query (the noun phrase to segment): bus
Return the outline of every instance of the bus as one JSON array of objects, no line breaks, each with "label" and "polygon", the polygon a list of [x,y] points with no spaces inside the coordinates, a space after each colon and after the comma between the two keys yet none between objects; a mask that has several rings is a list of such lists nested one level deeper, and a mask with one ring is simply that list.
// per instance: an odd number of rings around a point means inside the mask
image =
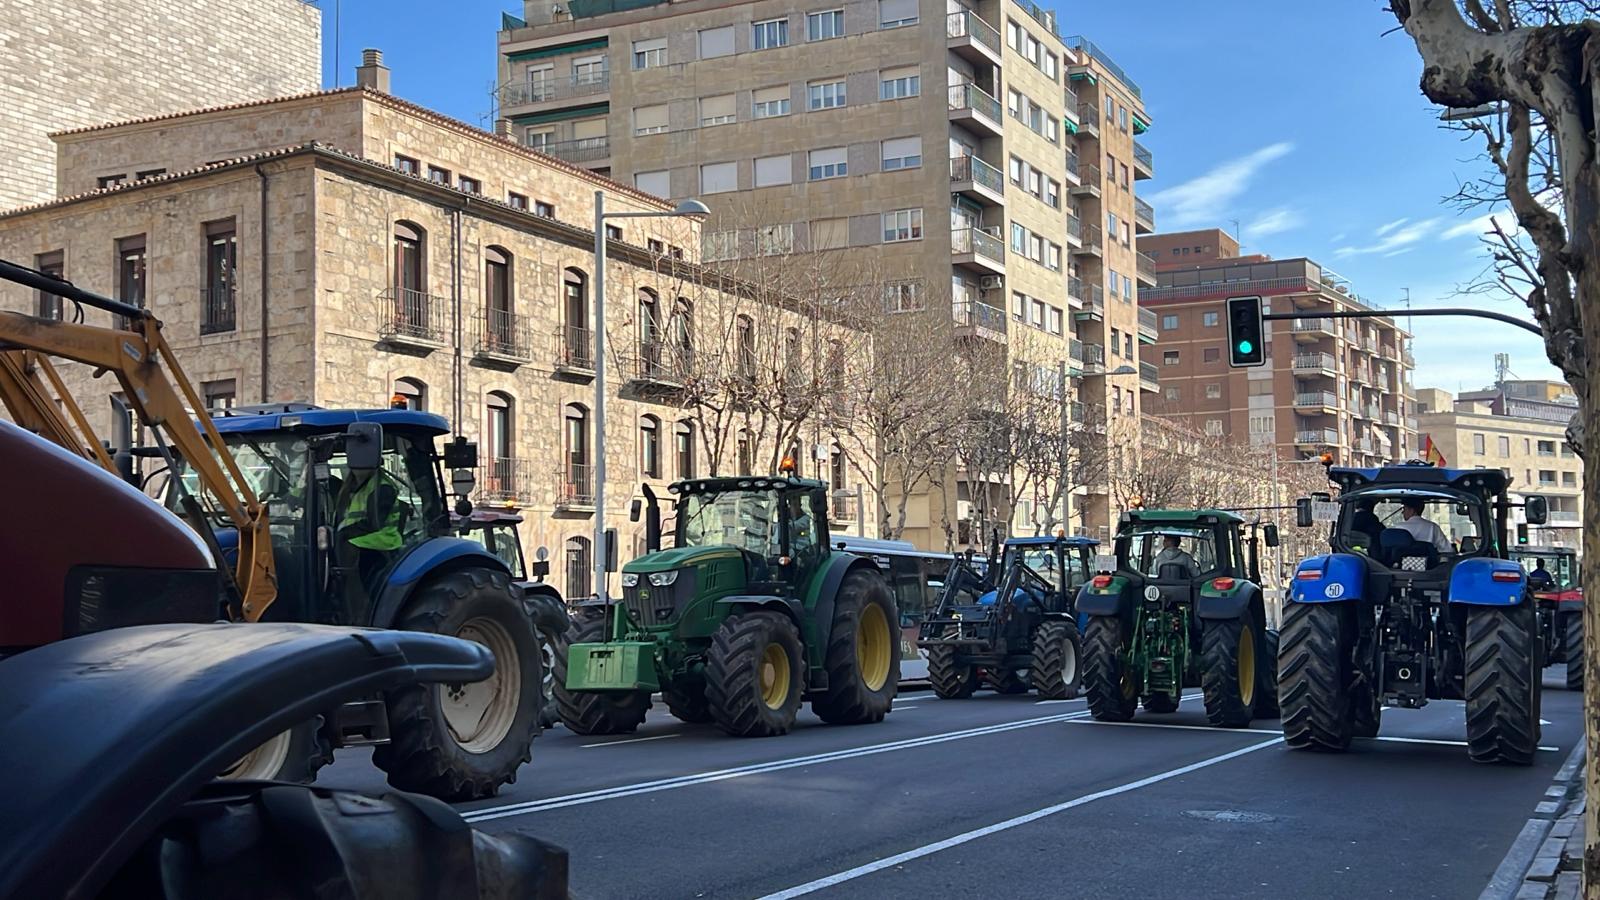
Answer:
[{"label": "bus", "polygon": [[928,677],[926,653],[917,647],[919,627],[926,612],[935,605],[943,587],[943,582],[955,557],[951,554],[918,550],[911,542],[847,536],[836,539],[836,549],[871,559],[888,578],[895,596],[900,619],[901,682],[926,682]]}]

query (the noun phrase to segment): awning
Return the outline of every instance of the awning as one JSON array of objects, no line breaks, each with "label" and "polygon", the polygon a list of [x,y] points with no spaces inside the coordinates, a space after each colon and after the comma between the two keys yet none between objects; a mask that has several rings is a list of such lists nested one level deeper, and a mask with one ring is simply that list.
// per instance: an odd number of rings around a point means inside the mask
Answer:
[{"label": "awning", "polygon": [[507,61],[518,62],[548,57],[575,53],[592,50],[600,50],[608,47],[608,38],[603,37],[584,41],[519,51],[506,54]]},{"label": "awning", "polygon": [[582,118],[609,113],[609,103],[600,103],[550,112],[511,117],[511,122],[517,126],[532,125],[564,120]]}]

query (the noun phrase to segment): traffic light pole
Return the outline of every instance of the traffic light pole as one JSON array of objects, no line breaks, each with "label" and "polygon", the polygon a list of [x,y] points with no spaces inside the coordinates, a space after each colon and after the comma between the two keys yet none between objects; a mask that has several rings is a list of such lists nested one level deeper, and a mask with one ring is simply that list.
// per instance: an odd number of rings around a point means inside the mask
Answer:
[{"label": "traffic light pole", "polygon": [[1284,313],[1264,313],[1261,317],[1263,321],[1305,319],[1393,318],[1398,315],[1413,316],[1469,316],[1491,319],[1519,327],[1542,337],[1542,331],[1538,325],[1506,314],[1469,308],[1427,308],[1401,311],[1393,310],[1311,311],[1299,311]]}]

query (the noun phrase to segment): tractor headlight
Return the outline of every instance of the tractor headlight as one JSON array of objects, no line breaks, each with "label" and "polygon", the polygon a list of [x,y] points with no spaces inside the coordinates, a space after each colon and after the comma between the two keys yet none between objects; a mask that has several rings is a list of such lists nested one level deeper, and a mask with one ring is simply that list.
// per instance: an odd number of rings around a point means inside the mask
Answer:
[{"label": "tractor headlight", "polygon": [[624,588],[634,588],[638,586],[639,581],[639,577],[637,573],[623,573],[621,577],[621,583]]},{"label": "tractor headlight", "polygon": [[677,569],[668,572],[652,573],[648,576],[649,582],[652,586],[659,587],[664,587],[672,585],[677,579],[679,573]]}]

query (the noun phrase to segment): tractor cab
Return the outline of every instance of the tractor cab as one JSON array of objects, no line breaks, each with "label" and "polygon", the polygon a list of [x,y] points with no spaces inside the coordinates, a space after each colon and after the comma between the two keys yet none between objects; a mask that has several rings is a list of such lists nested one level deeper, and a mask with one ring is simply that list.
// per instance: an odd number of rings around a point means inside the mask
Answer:
[{"label": "tractor cab", "polygon": [[1210,510],[1133,510],[1123,516],[1115,541],[1115,572],[1096,575],[1086,589],[1091,593],[1113,592],[1119,579],[1140,588],[1140,596],[1147,602],[1192,604],[1203,594],[1233,592],[1241,582],[1260,584],[1259,543],[1272,547],[1279,543],[1275,525],[1254,526],[1230,511]]},{"label": "tractor cab", "polygon": [[1511,559],[1519,563],[1528,573],[1528,582],[1536,598],[1542,601],[1571,602],[1582,603],[1580,569],[1575,549],[1570,547],[1536,546],[1523,544],[1516,547],[1511,553]]}]

